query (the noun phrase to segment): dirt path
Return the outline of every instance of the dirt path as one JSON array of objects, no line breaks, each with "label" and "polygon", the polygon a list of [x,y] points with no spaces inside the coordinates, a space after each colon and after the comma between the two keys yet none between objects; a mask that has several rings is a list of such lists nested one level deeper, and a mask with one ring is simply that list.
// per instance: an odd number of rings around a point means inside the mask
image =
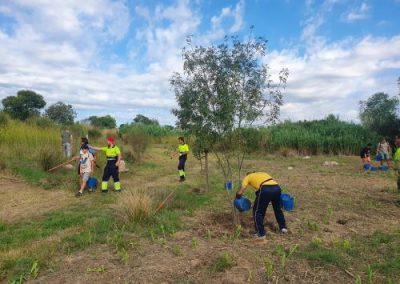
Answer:
[{"label": "dirt path", "polygon": [[58,190],[46,190],[30,185],[11,176],[2,176],[0,179],[0,220],[7,222],[12,222],[21,219],[39,216],[48,211],[64,207],[69,205],[73,199],[73,196],[70,192]]}]

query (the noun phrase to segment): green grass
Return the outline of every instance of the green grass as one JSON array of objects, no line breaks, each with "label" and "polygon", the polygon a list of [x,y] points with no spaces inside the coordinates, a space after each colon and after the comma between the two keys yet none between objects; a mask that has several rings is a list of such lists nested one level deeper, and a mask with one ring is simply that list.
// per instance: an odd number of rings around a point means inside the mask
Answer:
[{"label": "green grass", "polygon": [[235,265],[235,262],[233,256],[228,252],[224,252],[223,254],[217,257],[213,266],[213,271],[216,272],[223,272],[231,268]]},{"label": "green grass", "polygon": [[299,255],[303,258],[309,261],[314,264],[321,265],[332,265],[340,267],[345,267],[346,261],[342,254],[336,250],[332,248],[327,248],[319,245],[311,244],[306,247],[300,250]]}]

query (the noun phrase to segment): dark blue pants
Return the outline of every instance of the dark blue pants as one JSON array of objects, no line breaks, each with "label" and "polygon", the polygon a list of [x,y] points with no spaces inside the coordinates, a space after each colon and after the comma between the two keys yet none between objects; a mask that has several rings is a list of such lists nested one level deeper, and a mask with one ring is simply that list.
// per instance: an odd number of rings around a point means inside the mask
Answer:
[{"label": "dark blue pants", "polygon": [[184,154],[180,156],[179,157],[178,170],[183,170],[184,172],[185,168],[185,164],[187,159],[187,155],[185,154]]},{"label": "dark blue pants", "polygon": [[280,204],[281,192],[281,188],[277,185],[266,185],[262,186],[260,190],[256,192],[256,198],[254,202],[253,211],[253,216],[255,224],[255,229],[258,236],[264,236],[265,234],[264,223],[264,219],[268,205],[271,201],[273,207],[274,213],[280,229],[286,228],[286,224],[285,220]]},{"label": "dark blue pants", "polygon": [[114,182],[118,182],[120,181],[119,176],[119,171],[117,166],[116,168],[116,160],[109,160],[106,165],[104,169],[102,180],[104,182],[108,182],[111,176],[113,178]]}]

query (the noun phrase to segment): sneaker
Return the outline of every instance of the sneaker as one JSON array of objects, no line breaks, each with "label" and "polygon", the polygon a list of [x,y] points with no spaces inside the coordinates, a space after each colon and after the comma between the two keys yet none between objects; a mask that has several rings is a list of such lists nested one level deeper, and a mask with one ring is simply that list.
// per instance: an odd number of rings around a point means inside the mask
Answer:
[{"label": "sneaker", "polygon": [[88,192],[91,193],[93,192],[93,189],[92,188],[88,188]]},{"label": "sneaker", "polygon": [[102,190],[102,193],[108,193],[108,190]]},{"label": "sneaker", "polygon": [[114,190],[114,192],[119,193],[122,191],[120,190]]},{"label": "sneaker", "polygon": [[288,229],[286,228],[282,228],[281,231],[282,234],[287,234],[288,233]]},{"label": "sneaker", "polygon": [[75,195],[77,197],[81,197],[83,194],[82,193],[78,191]]},{"label": "sneaker", "polygon": [[258,243],[262,243],[266,241],[266,237],[265,235],[263,236],[259,236],[256,234],[254,238],[254,241]]},{"label": "sneaker", "polygon": [[181,177],[179,181],[180,182],[184,182],[185,181],[185,177]]}]

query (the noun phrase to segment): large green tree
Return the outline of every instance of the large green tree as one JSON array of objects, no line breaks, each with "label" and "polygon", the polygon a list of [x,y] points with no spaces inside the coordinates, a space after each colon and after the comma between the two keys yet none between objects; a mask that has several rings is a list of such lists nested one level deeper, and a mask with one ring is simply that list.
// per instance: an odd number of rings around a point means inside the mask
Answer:
[{"label": "large green tree", "polygon": [[364,101],[360,101],[360,118],[363,125],[367,128],[378,133],[383,136],[390,137],[397,135],[400,128],[400,121],[397,113],[399,104],[399,99],[396,97],[390,97],[388,94],[380,92],[381,93],[376,93]]},{"label": "large green tree", "polygon": [[137,114],[135,118],[133,119],[134,123],[140,123],[148,125],[159,125],[159,123],[157,119],[151,119],[141,114]]},{"label": "large green tree", "polygon": [[233,174],[232,169],[238,169],[238,179],[245,154],[243,140],[244,132],[239,130],[253,126],[253,122],[266,120],[273,123],[279,116],[279,111],[283,101],[281,91],[285,84],[288,76],[288,69],[282,69],[279,74],[279,82],[275,83],[272,81],[268,66],[264,63],[267,45],[267,41],[261,37],[256,38],[250,35],[244,42],[237,37],[226,37],[223,43],[206,47],[194,45],[189,37],[187,45],[183,50],[183,74],[174,73],[170,80],[175,93],[178,107],[172,111],[178,119],[178,126],[196,137],[201,142],[197,145],[203,148],[204,152],[213,151],[216,155],[226,180],[231,180]]},{"label": "large green tree", "polygon": [[45,111],[45,115],[55,122],[59,124],[73,124],[76,116],[76,113],[73,108],[72,105],[64,103],[60,101],[56,103],[48,107],[49,108]]},{"label": "large green tree", "polygon": [[101,128],[116,128],[116,120],[112,116],[108,115],[104,116],[91,116],[86,120],[92,125]]},{"label": "large green tree", "polygon": [[36,93],[36,92],[29,90],[19,90],[16,96],[9,96],[3,99],[2,102],[5,112],[9,114],[12,117],[17,119],[24,120],[32,116],[40,116],[40,111],[46,104],[46,103],[42,95]]}]

